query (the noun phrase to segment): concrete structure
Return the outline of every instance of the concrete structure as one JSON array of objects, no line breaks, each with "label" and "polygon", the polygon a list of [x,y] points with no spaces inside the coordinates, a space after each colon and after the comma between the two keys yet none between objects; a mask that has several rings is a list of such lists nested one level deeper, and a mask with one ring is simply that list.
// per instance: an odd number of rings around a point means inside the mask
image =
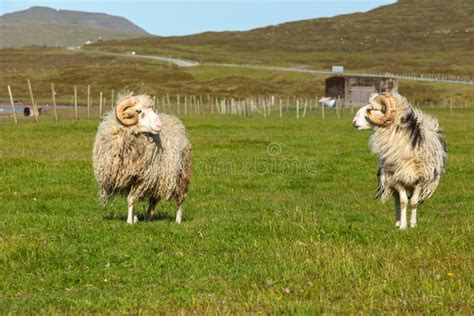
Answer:
[{"label": "concrete structure", "polygon": [[371,94],[378,91],[386,90],[397,91],[398,89],[398,83],[397,79],[387,78],[343,75],[337,75],[326,79],[325,84],[325,96],[328,97],[343,99],[347,104],[360,105],[366,105]]}]

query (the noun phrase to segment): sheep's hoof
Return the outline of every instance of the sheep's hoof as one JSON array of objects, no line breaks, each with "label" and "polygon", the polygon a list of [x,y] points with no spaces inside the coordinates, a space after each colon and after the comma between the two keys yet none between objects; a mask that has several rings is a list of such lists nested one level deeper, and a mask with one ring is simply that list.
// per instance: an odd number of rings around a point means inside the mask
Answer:
[{"label": "sheep's hoof", "polygon": [[400,221],[396,221],[395,225],[396,227],[400,227]]},{"label": "sheep's hoof", "polygon": [[399,229],[401,230],[405,230],[407,228],[407,224],[400,224]]},{"label": "sheep's hoof", "polygon": [[132,225],[138,223],[139,221],[137,216],[135,216],[134,215],[133,220],[129,218],[127,219],[126,223]]},{"label": "sheep's hoof", "polygon": [[415,222],[410,222],[410,226],[411,228],[415,228],[417,224],[416,220]]}]

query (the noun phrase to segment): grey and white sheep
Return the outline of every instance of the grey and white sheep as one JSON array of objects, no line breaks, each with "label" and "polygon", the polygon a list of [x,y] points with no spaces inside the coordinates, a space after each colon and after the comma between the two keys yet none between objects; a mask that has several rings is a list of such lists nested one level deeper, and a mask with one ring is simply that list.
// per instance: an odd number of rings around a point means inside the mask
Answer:
[{"label": "grey and white sheep", "polygon": [[155,206],[161,199],[172,200],[177,202],[176,222],[180,224],[182,220],[183,204],[187,195],[188,187],[191,177],[191,146],[184,125],[174,116],[163,114],[156,114],[152,108],[153,102],[149,96],[144,95],[136,96],[128,95],[119,99],[116,104],[115,111],[106,114],[97,132],[93,150],[93,166],[95,178],[100,188],[100,198],[106,201],[119,194],[126,196],[128,207],[127,223],[131,224],[139,222],[134,210],[135,201],[149,199],[149,204],[146,219],[151,220]]},{"label": "grey and white sheep", "polygon": [[437,119],[424,113],[408,104],[407,100],[397,93],[384,92],[380,94],[375,94],[370,97],[369,104],[359,109],[353,120],[353,126],[359,130],[372,128],[373,132],[370,141],[371,150],[378,156],[379,163],[378,172],[378,197],[385,202],[390,196],[394,195],[395,202],[396,226],[404,230],[407,226],[407,214],[408,194],[412,193],[410,201],[412,209],[410,226],[415,227],[417,223],[417,206],[432,195],[439,183],[441,177],[444,173],[447,156],[447,148],[439,128]]}]

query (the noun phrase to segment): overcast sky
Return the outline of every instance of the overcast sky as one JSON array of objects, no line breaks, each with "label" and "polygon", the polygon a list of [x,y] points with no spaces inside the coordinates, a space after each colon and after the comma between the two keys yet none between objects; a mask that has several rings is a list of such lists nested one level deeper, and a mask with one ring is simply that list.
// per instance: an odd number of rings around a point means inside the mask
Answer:
[{"label": "overcast sky", "polygon": [[32,6],[46,6],[58,9],[63,9],[105,13],[124,17],[153,34],[166,36],[171,35],[184,35],[208,31],[245,30],[290,21],[333,16],[341,14],[356,12],[363,12],[379,6],[396,2],[395,0],[312,0],[300,1],[236,0],[195,1],[191,0],[184,1],[144,0],[133,1],[129,0],[87,0],[79,1],[71,0],[0,0],[0,14],[26,9]]}]

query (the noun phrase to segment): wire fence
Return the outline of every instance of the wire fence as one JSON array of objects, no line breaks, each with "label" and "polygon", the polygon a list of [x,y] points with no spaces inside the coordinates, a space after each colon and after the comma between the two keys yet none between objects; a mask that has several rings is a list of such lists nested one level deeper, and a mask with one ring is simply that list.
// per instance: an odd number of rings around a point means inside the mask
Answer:
[{"label": "wire fence", "polygon": [[259,70],[264,70],[288,72],[295,72],[319,75],[330,75],[353,76],[365,77],[388,78],[411,81],[432,82],[470,85],[474,85],[474,79],[468,76],[464,76],[444,74],[433,74],[413,73],[397,74],[389,72],[379,72],[366,70],[335,72],[328,70],[316,70],[297,67],[280,67],[259,65],[245,64],[212,63],[207,63],[204,65],[233,68],[247,68]]},{"label": "wire fence", "polygon": [[[340,118],[346,113],[354,114],[359,106],[343,99],[337,99],[333,107],[328,107],[324,102],[320,102],[320,96],[315,96],[311,98],[294,96],[281,97],[271,96],[226,97],[210,95],[165,94],[152,96],[154,103],[154,109],[158,112],[179,116],[220,115],[231,116],[292,117],[299,119],[312,115],[320,115],[323,120],[328,116]],[[32,120],[36,122],[43,121],[51,121],[97,119],[113,109],[118,96],[114,90],[104,92],[100,91],[97,95],[92,95],[90,86],[86,86],[86,95],[78,95],[78,86],[74,86],[72,95],[58,97],[53,83],[51,86],[51,100],[35,100],[30,81],[28,79],[29,96],[14,97],[11,86],[7,86],[9,100],[0,100],[0,120],[4,121],[11,119],[17,124],[21,121]],[[472,104],[461,102],[456,98],[450,97],[436,103],[432,101],[422,103],[414,101],[410,102],[415,106],[420,107],[449,109],[452,113],[453,109],[463,109],[474,108]]]}]

